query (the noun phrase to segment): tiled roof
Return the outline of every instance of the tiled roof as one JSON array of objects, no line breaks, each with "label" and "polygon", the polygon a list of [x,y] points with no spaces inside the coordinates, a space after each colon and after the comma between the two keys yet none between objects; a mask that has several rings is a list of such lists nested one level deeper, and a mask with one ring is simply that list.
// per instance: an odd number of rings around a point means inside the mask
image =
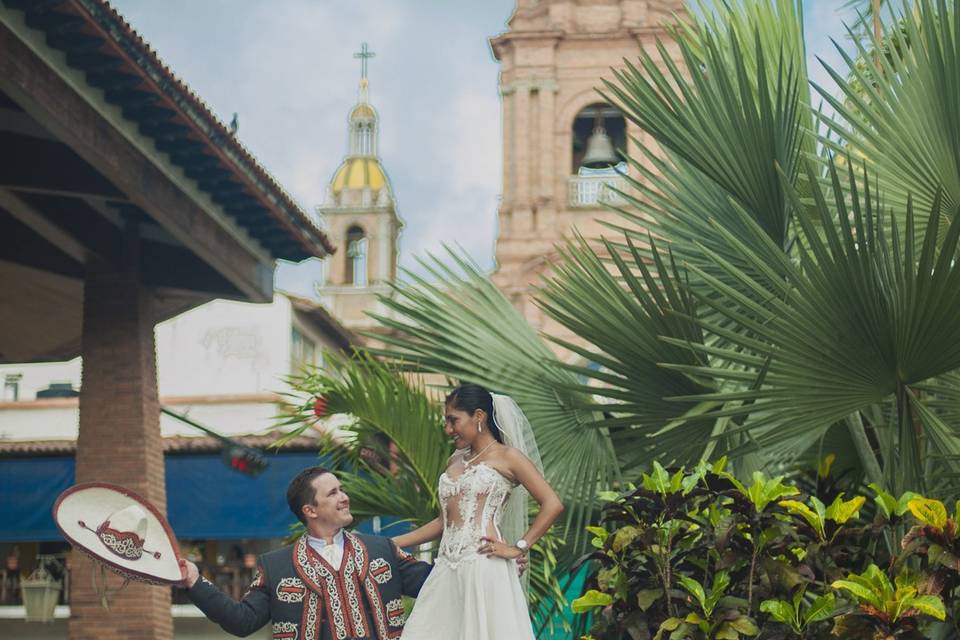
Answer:
[{"label": "tiled roof", "polygon": [[6,6],[23,11],[27,24],[46,33],[48,45],[65,53],[67,64],[85,73],[88,84],[103,89],[105,100],[122,108],[124,117],[136,123],[141,133],[153,139],[158,149],[164,152],[242,227],[278,258],[296,261],[335,252],[335,247],[309,216],[213,113],[199,97],[163,63],[157,54],[106,0],[3,0]]},{"label": "tiled roof", "polygon": [[[76,440],[12,441],[0,440],[0,457],[6,458],[19,457],[67,456],[76,454]],[[163,449],[165,454],[214,453],[222,450],[224,443],[218,439],[211,437],[172,436],[163,438]],[[270,446],[276,441],[280,434],[233,436],[230,440],[271,453],[277,451]],[[319,449],[319,443],[316,438],[308,436],[298,436],[280,448],[279,451],[306,451]]]}]

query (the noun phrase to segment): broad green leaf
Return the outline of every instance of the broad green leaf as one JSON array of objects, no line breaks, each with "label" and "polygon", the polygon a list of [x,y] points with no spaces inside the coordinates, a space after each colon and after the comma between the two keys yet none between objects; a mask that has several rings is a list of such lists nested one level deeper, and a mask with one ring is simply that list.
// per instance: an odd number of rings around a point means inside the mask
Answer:
[{"label": "broad green leaf", "polygon": [[798,627],[795,611],[791,604],[783,600],[766,600],[760,603],[760,611],[770,614],[777,621],[790,626],[796,630]]},{"label": "broad green leaf", "polygon": [[739,634],[729,622],[723,622],[718,627],[713,636],[716,640],[739,640]]},{"label": "broad green leaf", "polygon": [[908,508],[917,520],[923,524],[928,525],[938,530],[942,531],[948,519],[946,508],[941,501],[919,497],[910,500],[907,504]]},{"label": "broad green leaf", "polygon": [[670,493],[671,483],[669,474],[658,461],[653,461],[653,469],[651,474],[643,474],[643,485],[645,489],[659,493],[662,495],[666,495]]},{"label": "broad green leaf", "polygon": [[631,543],[641,532],[640,528],[633,526],[627,526],[619,528],[614,535],[614,539],[611,546],[613,551],[619,553]]},{"label": "broad green leaf", "polygon": [[604,607],[613,603],[613,597],[609,594],[590,589],[585,594],[571,602],[571,608],[574,613],[584,613],[599,607]]},{"label": "broad green leaf", "polygon": [[907,601],[907,607],[915,609],[926,615],[930,616],[942,621],[945,620],[946,614],[944,605],[942,599],[938,596],[930,595],[910,597]]},{"label": "broad green leaf", "polygon": [[704,611],[707,616],[711,616],[716,605],[723,596],[730,583],[730,577],[728,573],[724,571],[720,571],[715,574],[711,587],[710,592],[706,599],[705,604]]},{"label": "broad green leaf", "polygon": [[852,595],[860,602],[869,604],[879,609],[883,610],[883,601],[880,595],[864,585],[855,581],[849,580],[837,580],[830,584],[833,589],[848,591]]},{"label": "broad green leaf", "polygon": [[835,608],[836,599],[834,593],[828,593],[815,599],[808,609],[806,609],[803,615],[803,622],[805,626],[827,619],[831,617]]},{"label": "broad green leaf", "polygon": [[916,498],[925,498],[921,495],[911,491],[907,491],[902,494],[899,499],[897,504],[896,515],[899,516],[903,516],[909,509],[909,502]]},{"label": "broad green leaf", "polygon": [[751,636],[759,634],[759,629],[755,623],[748,617],[742,615],[727,622],[729,626],[741,634]]},{"label": "broad green leaf", "polygon": [[867,486],[875,492],[874,500],[883,514],[888,520],[892,518],[896,512],[897,508],[897,500],[893,495],[883,490],[877,483],[871,483]]},{"label": "broad green leaf", "polygon": [[660,626],[660,630],[672,631],[676,629],[683,623],[683,619],[675,617],[671,617],[666,619],[662,622]]},{"label": "broad green leaf", "polygon": [[856,581],[863,580],[862,584],[869,585],[871,589],[880,594],[885,601],[893,598],[894,588],[886,572],[874,564],[870,564],[861,575],[849,574],[848,579]]},{"label": "broad green leaf", "polygon": [[819,463],[818,468],[818,477],[822,479],[829,477],[832,466],[836,458],[836,454],[830,453],[823,457]]},{"label": "broad green leaf", "polygon": [[782,476],[767,480],[761,472],[758,471],[753,473],[753,483],[748,490],[748,496],[758,512],[762,512],[768,505],[771,502],[785,496],[798,494],[799,490],[793,486],[787,486],[782,483]]},{"label": "broad green leaf", "polygon": [[826,512],[826,516],[839,524],[845,524],[849,519],[858,515],[860,510],[865,502],[865,497],[859,496],[847,501],[842,500],[842,492],[835,499]]},{"label": "broad green leaf", "polygon": [[692,595],[696,598],[702,610],[706,610],[706,598],[704,590],[700,583],[693,579],[687,576],[681,575],[677,577],[678,582]]},{"label": "broad green leaf", "polygon": [[609,536],[609,532],[602,527],[594,526],[591,525],[584,528],[590,533],[593,534],[594,538],[599,544],[595,544],[595,546],[602,547],[606,541]]},{"label": "broad green leaf", "polygon": [[691,624],[699,625],[705,622],[704,618],[695,612],[690,612],[684,617],[684,622]]},{"label": "broad green leaf", "polygon": [[814,530],[822,541],[825,537],[824,521],[822,516],[800,501],[792,500],[785,500],[778,503],[781,507],[786,509],[792,514],[802,517]]},{"label": "broad green leaf", "polygon": [[637,603],[641,611],[646,611],[656,601],[663,596],[663,589],[644,589],[637,592]]},{"label": "broad green leaf", "polygon": [[671,617],[663,621],[660,626],[657,633],[654,637],[654,640],[662,640],[664,632],[671,632],[670,638],[673,640],[673,633],[683,628],[687,628],[682,618]]}]

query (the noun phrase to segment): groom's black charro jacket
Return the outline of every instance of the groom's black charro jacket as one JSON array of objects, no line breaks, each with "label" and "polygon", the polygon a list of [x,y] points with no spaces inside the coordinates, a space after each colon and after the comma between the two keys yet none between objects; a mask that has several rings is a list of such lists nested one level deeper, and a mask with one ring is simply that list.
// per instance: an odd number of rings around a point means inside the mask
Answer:
[{"label": "groom's black charro jacket", "polygon": [[344,553],[340,569],[336,570],[308,546],[306,536],[301,536],[295,544],[261,555],[253,584],[239,603],[202,578],[187,592],[190,599],[207,617],[232,635],[246,636],[272,621],[272,638],[287,640],[388,640],[400,637],[405,620],[402,595],[416,597],[432,566],[403,552],[396,553],[389,538],[344,532]]}]

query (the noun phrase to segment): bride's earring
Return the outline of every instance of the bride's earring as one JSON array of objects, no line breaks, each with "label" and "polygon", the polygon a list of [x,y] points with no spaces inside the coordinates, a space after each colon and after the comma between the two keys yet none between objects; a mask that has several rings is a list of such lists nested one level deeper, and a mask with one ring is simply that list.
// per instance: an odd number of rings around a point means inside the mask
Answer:
[{"label": "bride's earring", "polygon": [[477,423],[478,427],[478,433],[481,432],[482,432],[482,423],[479,419]]}]

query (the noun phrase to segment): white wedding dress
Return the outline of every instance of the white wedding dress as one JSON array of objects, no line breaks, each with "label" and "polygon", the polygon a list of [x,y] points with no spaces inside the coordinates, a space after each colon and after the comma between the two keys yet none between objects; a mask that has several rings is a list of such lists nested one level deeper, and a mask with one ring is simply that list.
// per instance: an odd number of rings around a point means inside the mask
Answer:
[{"label": "white wedding dress", "polygon": [[525,594],[520,582],[516,561],[481,555],[478,551],[483,535],[501,540],[500,527],[504,505],[514,487],[513,483],[484,462],[464,466],[462,456],[439,479],[439,493],[444,529],[434,567],[422,588],[402,635],[402,640],[534,640]]}]

